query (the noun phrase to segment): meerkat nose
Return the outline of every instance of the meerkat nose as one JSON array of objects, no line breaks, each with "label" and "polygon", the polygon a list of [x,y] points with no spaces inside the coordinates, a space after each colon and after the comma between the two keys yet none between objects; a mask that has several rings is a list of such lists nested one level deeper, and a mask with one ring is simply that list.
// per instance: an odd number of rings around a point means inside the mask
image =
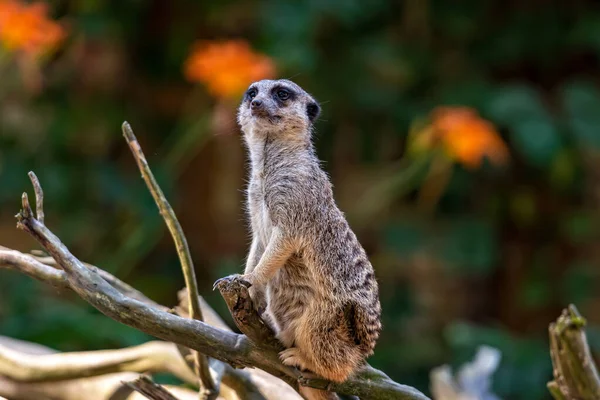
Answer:
[{"label": "meerkat nose", "polygon": [[263,105],[263,101],[258,99],[254,99],[251,103],[251,107],[254,109],[258,109],[259,108]]}]

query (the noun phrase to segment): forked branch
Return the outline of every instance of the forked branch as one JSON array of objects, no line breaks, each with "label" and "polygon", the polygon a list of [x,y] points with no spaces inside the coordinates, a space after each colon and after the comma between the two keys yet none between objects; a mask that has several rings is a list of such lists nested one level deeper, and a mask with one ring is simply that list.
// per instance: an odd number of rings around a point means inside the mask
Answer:
[{"label": "forked branch", "polygon": [[[69,353],[67,357],[74,360],[80,368],[67,367],[70,371],[61,371],[64,363],[58,358],[46,360],[28,357],[29,349],[34,345],[28,342],[25,353],[14,354],[12,367],[8,369],[7,376],[13,391],[1,392],[14,395],[14,391],[21,393],[38,393],[42,390],[47,390],[51,393],[61,393],[79,385],[83,388],[94,387],[91,392],[98,393],[96,386],[105,383],[111,387],[113,380],[87,379],[82,377],[119,371],[127,371],[150,372],[157,361],[148,360],[132,363],[130,349],[123,349],[124,353],[107,353],[113,360],[108,360],[102,356],[103,352],[85,352],[77,354]],[[257,400],[299,399],[299,395],[286,383],[258,369],[236,370],[227,364],[212,358],[209,366],[215,381],[222,381],[219,394],[226,399]],[[51,267],[57,264],[52,257],[26,254],[0,246],[0,267],[23,272],[33,278],[50,284],[60,289],[71,289],[64,271]],[[134,288],[108,273],[90,264],[85,264],[87,268],[97,272],[116,289],[128,297],[133,298],[151,307],[171,313],[169,308],[156,303]],[[200,302],[205,320],[208,324],[225,331],[232,332],[216,312],[200,296]],[[178,295],[180,303],[174,310],[178,315],[188,318],[187,290],[183,288]],[[16,340],[0,337],[0,346],[7,346],[15,351],[21,351],[20,346],[15,346]],[[176,350],[180,352],[182,357],[187,358],[189,352],[185,346],[177,346]],[[168,372],[177,367],[170,364],[167,369],[159,372]],[[54,381],[60,378],[62,382],[69,377],[69,385]],[[184,360],[178,360],[177,365],[185,364]],[[154,352],[146,352],[149,356],[154,358]],[[194,380],[193,372],[188,368],[189,374]],[[163,343],[167,346],[176,346],[170,343]],[[57,354],[50,351],[41,354]],[[43,363],[52,366],[45,369]],[[32,384],[31,379],[41,382]],[[161,356],[159,351],[156,355],[160,360]],[[143,364],[150,369],[144,371]],[[41,384],[45,380],[49,384]],[[8,381],[3,387],[8,387]],[[2,363],[0,350],[0,364]]]},{"label": "forked branch", "polygon": [[380,371],[367,367],[343,383],[333,384],[322,379],[312,377],[300,376],[297,370],[282,365],[278,357],[277,351],[259,342],[255,343],[246,336],[213,327],[203,322],[179,317],[124,294],[109,284],[97,271],[89,268],[71,254],[65,245],[39,220],[35,217],[25,194],[22,203],[23,209],[17,216],[19,228],[27,232],[38,241],[63,270],[65,274],[48,274],[53,283],[67,285],[81,297],[110,318],[138,329],[153,336],[199,351],[206,355],[223,361],[237,367],[256,367],[282,379],[296,389],[299,383],[318,388],[333,390],[341,394],[356,395],[365,400],[373,399],[382,400],[392,399],[421,400],[428,398],[415,389],[395,383]]},{"label": "forked branch", "polygon": [[[122,126],[123,133],[144,180],[173,238],[182,269],[188,293],[189,314],[192,318],[203,322],[203,317],[198,298],[199,294],[193,263],[185,235],[175,213],[169,203],[153,175],[145,156],[129,124],[125,121]],[[201,399],[214,400],[218,394],[218,384],[213,381],[210,374],[206,357],[202,354],[194,352],[195,368],[199,378],[201,390]]]}]

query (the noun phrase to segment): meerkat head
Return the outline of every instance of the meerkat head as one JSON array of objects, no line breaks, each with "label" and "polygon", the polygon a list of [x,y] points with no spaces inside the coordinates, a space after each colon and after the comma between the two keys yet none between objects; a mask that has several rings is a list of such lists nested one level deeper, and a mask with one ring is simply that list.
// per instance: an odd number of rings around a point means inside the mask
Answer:
[{"label": "meerkat head", "polygon": [[244,96],[238,112],[238,121],[245,135],[250,136],[260,135],[269,132],[285,136],[289,139],[294,138],[301,140],[309,138],[312,126],[320,113],[320,107],[313,97],[296,84],[288,80],[282,79],[280,80],[261,80],[250,85]]}]

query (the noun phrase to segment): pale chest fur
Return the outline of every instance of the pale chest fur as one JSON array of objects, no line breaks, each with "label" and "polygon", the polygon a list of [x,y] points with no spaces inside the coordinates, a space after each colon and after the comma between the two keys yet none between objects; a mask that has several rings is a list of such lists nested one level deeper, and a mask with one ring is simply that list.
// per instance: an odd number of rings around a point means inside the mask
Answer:
[{"label": "pale chest fur", "polygon": [[253,235],[257,236],[263,246],[267,244],[272,231],[273,226],[269,215],[265,200],[264,191],[265,191],[264,180],[260,177],[258,173],[253,173],[248,188],[248,209]]},{"label": "pale chest fur", "polygon": [[249,140],[248,142],[251,159],[251,173],[247,196],[248,211],[253,233],[260,241],[263,246],[267,244],[272,231],[272,224],[267,207],[265,199],[264,160],[264,142],[256,140]]}]

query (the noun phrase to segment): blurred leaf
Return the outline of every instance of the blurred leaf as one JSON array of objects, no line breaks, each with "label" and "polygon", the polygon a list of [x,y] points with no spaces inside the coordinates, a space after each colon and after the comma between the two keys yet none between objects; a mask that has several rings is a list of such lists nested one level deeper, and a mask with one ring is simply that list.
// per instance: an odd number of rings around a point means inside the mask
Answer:
[{"label": "blurred leaf", "polygon": [[493,85],[484,80],[473,77],[467,81],[453,82],[441,87],[440,100],[440,104],[466,106],[478,109],[484,104],[488,103],[493,95],[495,94]]},{"label": "blurred leaf", "polygon": [[426,238],[426,233],[419,221],[403,220],[387,226],[384,232],[385,243],[390,247],[402,258],[407,259],[417,252],[424,243]]},{"label": "blurred leaf", "polygon": [[514,193],[510,198],[510,209],[512,216],[517,223],[522,226],[530,225],[534,222],[537,215],[537,211],[534,194],[527,188],[523,188]]},{"label": "blurred leaf", "polygon": [[513,85],[511,86],[506,86],[498,90],[490,99],[485,108],[488,115],[498,124],[513,127],[525,122],[532,120],[545,120],[549,119],[549,115],[543,106],[538,92],[529,86],[521,85]]},{"label": "blurred leaf", "polygon": [[477,275],[489,273],[495,264],[497,256],[495,233],[491,224],[472,218],[462,217],[458,219],[454,219],[442,230],[438,225],[425,229],[423,222],[416,219],[397,222],[387,227],[385,233],[386,242],[403,258],[409,258],[415,253],[424,251],[435,253],[444,266],[453,272],[462,275]]},{"label": "blurred leaf", "polygon": [[490,272],[495,264],[497,253],[496,243],[493,227],[487,222],[471,218],[463,218],[453,221],[448,231],[441,237],[441,256],[443,261],[452,269],[461,274],[475,275],[486,274]]},{"label": "blurred leaf", "polygon": [[575,263],[574,265],[570,265],[566,271],[562,281],[562,285],[563,293],[561,293],[561,304],[579,304],[583,303],[593,295],[595,288],[595,279],[598,275],[593,265],[589,265],[585,263]]},{"label": "blurred leaf", "polygon": [[316,21],[311,15],[309,8],[304,6],[301,2],[296,3],[292,2],[265,1],[262,6],[262,21],[264,33],[267,37],[277,38],[280,40],[270,40],[266,42],[266,50],[285,68],[290,68],[296,71],[314,70],[317,61],[317,57],[314,46],[311,46],[311,34],[314,29]]},{"label": "blurred leaf", "polygon": [[593,83],[582,81],[575,81],[569,83],[564,86],[561,92],[563,105],[567,115],[567,124],[571,131],[582,146],[592,145],[600,148],[600,92]]},{"label": "blurred leaf", "polygon": [[554,159],[550,168],[550,181],[557,189],[566,189],[574,182],[576,171],[576,160],[575,158],[577,155],[566,149],[562,149]]},{"label": "blurred leaf", "polygon": [[594,235],[598,233],[598,224],[593,214],[587,211],[573,211],[573,212],[565,216],[559,220],[561,232],[571,243],[580,245],[588,242],[594,239]]},{"label": "blurred leaf", "polygon": [[600,53],[600,14],[596,11],[590,11],[592,12],[587,12],[579,18],[577,23],[569,33],[568,36],[568,41],[571,46],[575,48],[582,49],[590,48],[595,50],[596,52]]},{"label": "blurred leaf", "polygon": [[591,325],[591,324],[586,327],[586,333],[590,347],[590,348],[594,353],[598,353],[600,350],[600,326],[596,325]]},{"label": "blurred leaf", "polygon": [[516,123],[513,128],[511,138],[515,148],[520,151],[523,156],[534,165],[540,167],[547,167],[555,158],[561,148],[561,140],[558,132],[556,128],[550,121],[542,119],[533,119]]},{"label": "blurred leaf", "polygon": [[496,123],[509,128],[511,143],[524,157],[528,162],[538,167],[547,167],[552,161],[562,146],[562,141],[559,133],[550,115],[543,105],[539,93],[530,87],[521,85],[512,85],[499,90],[486,107],[487,112]]},{"label": "blurred leaf", "polygon": [[525,308],[540,308],[545,305],[548,304],[553,295],[552,289],[547,281],[541,280],[531,280],[524,285],[522,293],[520,297],[521,302]]},{"label": "blurred leaf", "polygon": [[378,0],[370,1],[368,4],[359,0],[329,0],[325,1],[317,0],[311,0],[307,2],[314,16],[315,15],[327,15],[333,17],[350,26],[371,15],[379,11],[386,2],[382,0]]}]

